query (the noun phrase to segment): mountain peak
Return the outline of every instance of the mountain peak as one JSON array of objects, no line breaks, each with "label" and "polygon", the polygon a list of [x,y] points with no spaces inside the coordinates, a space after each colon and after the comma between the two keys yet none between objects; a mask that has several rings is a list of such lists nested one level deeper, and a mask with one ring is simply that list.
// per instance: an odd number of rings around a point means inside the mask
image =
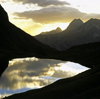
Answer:
[{"label": "mountain peak", "polygon": [[0,4],[0,23],[7,22],[8,22],[8,16],[6,12],[2,6]]},{"label": "mountain peak", "polygon": [[58,27],[57,26],[56,31],[61,32],[62,31],[60,27]]},{"label": "mountain peak", "polygon": [[83,21],[79,18],[80,19],[75,19],[72,21],[81,21],[81,22]]},{"label": "mountain peak", "polygon": [[83,21],[80,19],[74,19],[69,25],[67,28],[67,30],[71,30],[83,24]]},{"label": "mountain peak", "polygon": [[89,29],[93,27],[95,27],[100,30],[100,20],[98,19],[91,18],[91,19],[87,21],[84,25],[84,28],[85,26],[88,30]]},{"label": "mountain peak", "polygon": [[62,31],[60,27],[57,27],[56,29],[49,31],[40,33],[40,35],[45,35],[58,33],[62,32]]},{"label": "mountain peak", "polygon": [[92,24],[96,23],[100,23],[100,19],[91,18],[91,19],[86,22],[87,23],[94,23]]}]

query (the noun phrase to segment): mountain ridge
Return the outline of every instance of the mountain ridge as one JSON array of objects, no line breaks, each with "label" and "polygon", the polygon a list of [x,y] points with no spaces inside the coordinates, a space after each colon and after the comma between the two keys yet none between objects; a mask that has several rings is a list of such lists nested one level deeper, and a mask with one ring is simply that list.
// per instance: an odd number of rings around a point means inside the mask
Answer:
[{"label": "mountain ridge", "polygon": [[58,27],[55,29],[47,32],[43,32],[38,35],[44,35],[53,34],[57,33],[62,32],[61,28],[59,27]]},{"label": "mountain ridge", "polygon": [[[100,33],[99,34],[100,30],[100,20],[98,19],[91,19],[87,21],[88,22],[83,23],[78,26],[75,25],[75,27],[76,28],[74,28],[67,30],[67,29],[61,32],[62,33],[57,33],[57,36],[56,34],[52,35],[43,36],[39,35],[35,36],[36,39],[45,44],[57,49],[61,51],[65,50],[73,46],[78,45],[90,43],[95,42],[100,42],[100,37],[94,36],[95,35],[99,35]],[[79,19],[75,20],[77,19],[73,20],[72,22],[71,23],[73,23],[73,21],[75,22],[76,21],[76,23],[75,24],[77,23],[77,20],[81,20]],[[94,32],[93,34],[94,29],[96,31],[98,32],[96,33]],[[71,25],[71,24],[67,27],[70,28],[72,27],[70,27]]]}]

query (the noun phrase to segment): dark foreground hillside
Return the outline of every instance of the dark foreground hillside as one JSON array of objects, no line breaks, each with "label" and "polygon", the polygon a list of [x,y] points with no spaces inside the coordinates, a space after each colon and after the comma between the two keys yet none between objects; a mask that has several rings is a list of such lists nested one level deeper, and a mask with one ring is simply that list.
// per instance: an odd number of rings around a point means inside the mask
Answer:
[{"label": "dark foreground hillside", "polygon": [[54,54],[57,50],[50,47],[44,44],[43,44],[37,40],[32,36],[26,33],[22,30],[14,25],[10,22],[9,23],[9,19],[8,16],[6,12],[2,7],[0,4],[0,77],[1,75],[8,66],[9,60],[16,58],[32,57],[35,56],[33,57],[44,58],[50,58],[50,56]]},{"label": "dark foreground hillside", "polygon": [[7,98],[3,98],[6,99],[23,99],[21,98],[28,99],[100,99],[100,67],[96,67],[96,68],[91,69],[84,72],[74,77],[69,78],[60,80],[50,85],[40,89],[28,91],[24,93],[13,95]]}]

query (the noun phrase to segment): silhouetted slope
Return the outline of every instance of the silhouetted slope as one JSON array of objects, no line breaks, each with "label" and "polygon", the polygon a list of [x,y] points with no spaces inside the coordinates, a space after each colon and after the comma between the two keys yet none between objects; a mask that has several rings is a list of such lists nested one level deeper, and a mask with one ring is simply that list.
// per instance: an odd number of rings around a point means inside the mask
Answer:
[{"label": "silhouetted slope", "polygon": [[9,64],[4,64],[7,62],[8,63],[9,60],[15,58],[23,57],[27,57],[31,56],[30,57],[34,56],[40,58],[50,58],[50,56],[52,56],[57,50],[50,47],[44,44],[43,44],[35,39],[35,38],[26,33],[20,29],[16,27],[16,26],[9,22],[7,13],[4,10],[0,5],[0,62],[1,60],[0,64],[0,68],[2,72],[0,72],[0,76],[6,67],[7,69],[7,65]]},{"label": "silhouetted slope", "polygon": [[73,46],[78,45],[90,43],[95,42],[100,42],[100,20],[96,19],[91,19],[85,23],[83,25],[83,23],[80,19],[77,19],[73,20],[70,24],[67,29],[62,32],[57,34],[57,35],[55,34],[50,36],[49,34],[48,37],[44,35],[45,36],[37,35],[38,36],[34,37],[43,43],[48,45],[59,50],[65,50]]},{"label": "silhouetted slope", "polygon": [[69,78],[56,81],[56,82],[50,85],[40,89],[28,91],[24,93],[18,94],[13,95],[7,98],[3,98],[6,99],[21,99],[23,97],[25,99],[82,99],[80,98],[85,99],[99,99],[100,97],[100,79],[99,81],[100,77],[100,67],[98,68],[99,67],[91,69],[79,74],[79,75]]},{"label": "silhouetted slope", "polygon": [[55,59],[59,59],[65,61],[63,60],[72,61],[73,62],[82,64],[82,65],[87,67],[92,68],[96,67],[100,65],[100,42],[94,42],[96,43],[92,43],[80,45],[74,46],[70,48],[67,50],[61,52],[55,56]]},{"label": "silhouetted slope", "polygon": [[63,31],[59,28],[56,29],[48,32],[43,32],[36,36],[34,36],[35,38],[41,42],[54,48],[56,48],[55,45],[56,45],[55,40],[56,42],[57,36],[58,36],[60,32],[61,32]]},{"label": "silhouetted slope", "polygon": [[42,35],[40,36],[44,35],[42,36],[50,35],[62,32],[62,31],[60,27],[55,28],[57,29],[51,31],[45,32],[40,33],[39,36]]},{"label": "silhouetted slope", "polygon": [[8,60],[0,60],[0,77],[1,75],[4,71],[5,71],[8,66],[9,62]]},{"label": "silhouetted slope", "polygon": [[[1,44],[0,49],[2,49],[12,51],[17,51],[22,52],[20,51],[25,52],[32,52],[32,54],[35,50],[37,53],[37,50],[39,54],[43,52],[43,55],[47,54],[46,53],[46,50],[50,51],[54,51],[53,49],[48,46],[45,45],[36,40],[36,39],[28,34],[25,33],[25,32],[18,28],[8,21],[8,23],[7,21],[5,25],[2,25],[1,23],[0,30],[0,42]],[[40,52],[40,48],[42,51],[42,52]],[[34,51],[33,49],[34,47]]]}]

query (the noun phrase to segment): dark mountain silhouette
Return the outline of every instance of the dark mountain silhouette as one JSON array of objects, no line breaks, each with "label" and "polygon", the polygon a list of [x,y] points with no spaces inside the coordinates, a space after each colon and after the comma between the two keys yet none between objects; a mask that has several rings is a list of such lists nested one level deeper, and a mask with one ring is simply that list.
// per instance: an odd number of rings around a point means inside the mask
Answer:
[{"label": "dark mountain silhouette", "polygon": [[71,30],[77,27],[78,27],[83,24],[83,21],[80,19],[74,19],[69,25],[66,30]]},{"label": "dark mountain silhouette", "polygon": [[[34,37],[41,42],[54,48],[57,48],[53,45],[56,45],[55,40],[57,36],[57,34],[58,36],[61,31],[62,33],[62,30],[58,27],[57,29],[47,32],[43,32],[36,36]],[[54,42],[54,43],[53,44],[53,42]]]},{"label": "dark mountain silhouette", "polygon": [[58,27],[54,30],[46,32],[42,32],[40,35],[42,36],[43,34],[43,36],[51,34],[54,34],[62,32],[61,28],[59,27]]},{"label": "dark mountain silhouette", "polygon": [[[11,96],[4,99],[23,99],[21,98],[28,99],[74,99],[78,99],[82,98],[87,99],[99,99],[100,97],[100,93],[99,95],[100,89],[100,42],[96,42],[88,43],[87,40],[87,36],[90,41],[91,41],[90,35],[91,37],[91,34],[95,41],[99,38],[99,24],[100,20],[94,19],[92,19],[81,25],[71,30],[66,32],[66,30],[61,33],[60,37],[64,35],[65,37],[64,33],[69,37],[68,41],[70,39],[75,42],[75,44],[73,43],[74,46],[64,51],[57,51],[57,50],[46,45],[38,41],[33,37],[26,33],[9,22],[7,14],[1,6],[0,7],[0,75],[1,75],[8,65],[8,61],[15,58],[33,57],[34,56],[40,58],[58,59],[59,60],[76,62],[88,67],[93,68],[80,74],[74,77],[69,78],[57,81],[55,83],[43,88],[31,91],[26,92],[21,94]],[[84,40],[85,38],[87,44],[77,45],[78,40],[79,41],[81,42],[80,44],[84,42]],[[77,43],[76,41],[76,37],[78,39]],[[71,41],[70,40],[70,44],[72,44]],[[84,39],[81,39],[83,38],[84,36]]]},{"label": "dark mountain silhouette", "polygon": [[5,69],[6,69],[8,65],[8,61],[14,58],[27,57],[32,56],[30,57],[34,56],[40,58],[46,58],[56,52],[56,49],[54,49],[44,44],[43,44],[35,39],[35,38],[26,33],[20,29],[16,27],[16,26],[9,22],[8,16],[7,14],[1,6],[0,7],[0,75],[2,74]]},{"label": "dark mountain silhouette", "polygon": [[95,42],[100,42],[100,20],[96,19],[91,19],[88,21],[84,23],[79,19],[74,19],[76,20],[73,20],[70,24],[67,29],[60,33],[51,35],[49,33],[48,37],[47,34],[43,36],[41,36],[41,34],[36,36],[35,38],[43,43],[48,45],[59,50],[65,50],[73,46],[78,45],[90,43]]}]

